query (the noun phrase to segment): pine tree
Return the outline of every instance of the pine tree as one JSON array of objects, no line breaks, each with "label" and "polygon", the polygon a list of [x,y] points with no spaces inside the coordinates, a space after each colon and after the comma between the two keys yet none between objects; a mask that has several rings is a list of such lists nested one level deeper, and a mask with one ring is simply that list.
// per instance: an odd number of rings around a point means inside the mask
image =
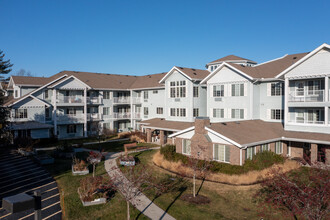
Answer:
[{"label": "pine tree", "polygon": [[[0,94],[0,143],[8,143],[9,132],[8,131],[6,128],[7,126],[7,119],[9,114],[9,110],[8,108],[3,106],[5,97],[3,93],[1,91]],[[4,60],[4,57],[5,55],[1,49],[0,52],[0,74],[8,74],[12,69],[10,68],[14,65],[10,63],[10,60]],[[0,79],[4,77],[0,76]],[[1,79],[0,82],[1,84]]]}]

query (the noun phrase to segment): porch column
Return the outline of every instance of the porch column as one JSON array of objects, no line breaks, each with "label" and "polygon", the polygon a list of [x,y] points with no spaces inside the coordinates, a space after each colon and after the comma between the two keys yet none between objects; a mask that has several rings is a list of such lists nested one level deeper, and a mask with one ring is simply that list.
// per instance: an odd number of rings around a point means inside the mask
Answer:
[{"label": "porch column", "polygon": [[132,130],[134,130],[133,119],[134,118],[133,115],[133,97],[132,90],[130,90],[130,114],[131,126]]},{"label": "porch column", "polygon": [[330,148],[326,148],[325,150],[326,164],[329,165],[330,165]]},{"label": "porch column", "polygon": [[162,147],[165,143],[165,141],[164,130],[160,130],[160,144]]},{"label": "porch column", "polygon": [[[329,78],[330,77],[326,76],[324,82],[325,80],[325,85],[324,89],[325,87],[324,94],[324,100],[325,102],[329,102]],[[330,107],[326,106],[324,108],[324,115],[325,125],[328,126],[329,124],[329,108]]]},{"label": "porch column", "polygon": [[310,148],[311,154],[311,163],[317,162],[318,145],[316,144],[311,144],[311,150]]},{"label": "porch column", "polygon": [[84,91],[84,137],[87,137],[87,88],[85,88]]},{"label": "porch column", "polygon": [[146,129],[147,133],[147,143],[151,143],[151,129],[149,128]]},{"label": "porch column", "polygon": [[288,111],[289,113],[288,108],[288,102],[289,86],[289,82],[288,78],[285,78],[284,89],[284,128],[285,126],[288,122],[288,113],[289,115]]},{"label": "porch column", "polygon": [[56,91],[57,93],[56,89],[53,89],[53,95],[52,99],[53,103],[53,110],[52,115],[54,123],[54,135],[57,136],[57,102]]}]

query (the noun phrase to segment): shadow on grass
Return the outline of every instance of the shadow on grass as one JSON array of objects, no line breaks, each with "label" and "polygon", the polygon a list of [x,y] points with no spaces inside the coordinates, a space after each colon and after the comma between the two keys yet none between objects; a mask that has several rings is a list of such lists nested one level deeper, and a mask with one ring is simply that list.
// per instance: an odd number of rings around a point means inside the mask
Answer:
[{"label": "shadow on grass", "polygon": [[203,178],[202,182],[196,194],[197,195],[198,195],[205,181],[205,178]]}]

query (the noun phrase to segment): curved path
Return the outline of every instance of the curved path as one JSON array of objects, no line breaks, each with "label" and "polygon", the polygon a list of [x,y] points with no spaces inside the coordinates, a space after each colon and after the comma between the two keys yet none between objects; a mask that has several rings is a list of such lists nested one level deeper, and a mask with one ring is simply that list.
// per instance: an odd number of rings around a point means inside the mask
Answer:
[{"label": "curved path", "polygon": [[[34,209],[12,214],[8,213],[5,209],[2,208],[2,198],[14,195],[20,193],[25,193],[32,195],[34,190],[41,190],[42,207],[42,211],[41,213],[42,219],[61,219],[62,213],[60,203],[60,197],[57,185],[53,178],[51,176],[45,169],[28,158],[19,155],[13,151],[8,151],[0,153],[0,220],[8,219],[22,219],[26,220],[30,219],[34,219]],[[4,149],[0,149],[0,151],[4,151]]]},{"label": "curved path", "polygon": [[[172,216],[167,213],[156,205],[149,199],[143,194],[142,193],[130,201],[130,203],[145,215],[151,219],[176,220]],[[118,182],[114,182],[120,186],[122,183],[126,184],[130,184],[129,181],[122,173],[119,169],[117,165],[116,160],[122,153],[118,153],[110,153],[106,155],[105,168],[108,173],[111,177],[115,175]]]}]

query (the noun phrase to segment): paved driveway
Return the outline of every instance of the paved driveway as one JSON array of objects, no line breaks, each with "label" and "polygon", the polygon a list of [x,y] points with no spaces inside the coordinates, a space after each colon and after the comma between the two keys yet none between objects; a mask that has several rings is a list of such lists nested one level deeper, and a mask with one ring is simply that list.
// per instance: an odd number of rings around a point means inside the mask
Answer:
[{"label": "paved driveway", "polygon": [[[49,173],[39,165],[31,160],[12,151],[0,152],[0,156],[0,220],[11,219],[22,219],[27,220],[34,219],[34,210],[29,210],[19,213],[11,214],[2,208],[2,198],[20,193],[26,193],[32,195],[34,190],[40,190],[42,194],[42,219],[61,219],[62,215],[60,204],[60,200],[59,191],[56,183]],[[0,151],[4,151],[1,148]]]}]

